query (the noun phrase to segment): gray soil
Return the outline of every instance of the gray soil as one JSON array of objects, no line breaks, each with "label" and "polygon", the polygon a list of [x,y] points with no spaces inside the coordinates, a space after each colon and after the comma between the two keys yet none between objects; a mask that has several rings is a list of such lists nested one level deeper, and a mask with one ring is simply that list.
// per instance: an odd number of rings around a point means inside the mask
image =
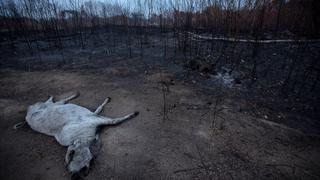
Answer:
[{"label": "gray soil", "polygon": [[204,93],[192,82],[180,81],[168,72],[157,71],[140,73],[127,66],[127,68],[105,68],[98,70],[54,70],[29,72],[16,70],[4,69],[0,70],[0,175],[1,179],[53,179],[70,179],[70,175],[65,171],[64,158],[67,149],[61,146],[51,137],[32,131],[27,125],[15,131],[12,127],[14,124],[24,120],[27,106],[36,102],[45,100],[51,94],[57,99],[64,97],[75,91],[79,91],[81,96],[71,102],[94,110],[105,98],[109,95],[112,99],[101,114],[115,117],[135,111],[140,111],[140,116],[116,126],[102,128],[100,147],[92,165],[89,175],[84,178],[88,180],[95,179],[320,179],[320,157],[320,137],[292,127],[270,120],[270,116],[265,115],[263,110],[258,109],[259,116],[249,113],[247,104],[242,100],[234,98],[236,90],[211,89],[217,94]]}]

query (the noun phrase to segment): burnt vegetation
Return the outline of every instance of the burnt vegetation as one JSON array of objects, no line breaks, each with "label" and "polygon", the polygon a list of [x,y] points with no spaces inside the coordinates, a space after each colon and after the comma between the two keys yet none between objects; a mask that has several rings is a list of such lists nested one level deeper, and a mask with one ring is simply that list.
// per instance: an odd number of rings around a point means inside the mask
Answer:
[{"label": "burnt vegetation", "polygon": [[[264,88],[273,94],[309,98],[308,102],[318,100],[320,66],[318,61],[319,55],[319,1],[315,0],[187,0],[167,0],[161,1],[147,0],[125,1],[93,1],[71,0],[62,3],[56,0],[1,0],[0,9],[1,67],[12,67],[29,70],[42,68],[71,67],[67,65],[81,64],[86,67],[109,65],[103,60],[117,57],[128,58],[136,58],[136,61],[142,63],[145,71],[159,63],[165,64],[169,63],[181,64],[188,69],[199,72],[207,78],[218,73],[233,75],[233,84],[244,84],[250,88]],[[80,48],[80,52],[74,52]]]},{"label": "burnt vegetation", "polygon": [[[233,84],[244,84],[250,88],[264,88],[273,94],[307,98],[310,103],[318,100],[320,66],[318,61],[319,55],[319,1],[315,0],[187,0],[169,0],[161,1],[147,0],[125,1],[93,1],[71,0],[63,3],[56,0],[1,0],[0,9],[1,67],[12,67],[29,70],[42,68],[73,67],[68,65],[80,64],[86,67],[109,65],[102,60],[116,57],[129,58],[134,58],[143,64],[145,71],[159,63],[166,64],[170,62],[183,65],[187,69],[199,72],[202,76],[207,78],[218,73],[233,75]],[[82,57],[75,57],[74,49],[83,49],[76,53]]]}]

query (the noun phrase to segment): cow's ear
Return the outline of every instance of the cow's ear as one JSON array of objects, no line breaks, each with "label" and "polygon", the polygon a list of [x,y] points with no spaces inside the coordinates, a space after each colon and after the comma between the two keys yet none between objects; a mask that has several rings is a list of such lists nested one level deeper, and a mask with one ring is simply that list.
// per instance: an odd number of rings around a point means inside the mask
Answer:
[{"label": "cow's ear", "polygon": [[74,149],[70,146],[69,146],[65,157],[65,161],[66,165],[69,164],[70,161],[72,161],[74,153],[75,153]]}]

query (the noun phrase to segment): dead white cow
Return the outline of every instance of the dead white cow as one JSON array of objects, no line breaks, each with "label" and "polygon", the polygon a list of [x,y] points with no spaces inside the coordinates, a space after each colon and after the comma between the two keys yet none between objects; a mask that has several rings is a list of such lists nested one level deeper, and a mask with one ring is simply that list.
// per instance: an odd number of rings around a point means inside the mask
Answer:
[{"label": "dead white cow", "polygon": [[92,160],[93,156],[89,148],[96,139],[97,137],[96,131],[98,126],[105,125],[114,125],[120,123],[125,120],[132,118],[138,115],[138,111],[120,118],[111,118],[97,115],[102,111],[104,105],[110,101],[110,98],[106,98],[104,102],[93,112],[92,112],[86,108],[73,104],[66,104],[70,100],[75,98],[80,94],[75,94],[67,98],[53,103],[53,97],[51,97],[45,102],[39,102],[29,107],[27,112],[26,121],[32,129],[50,136],[54,136],[57,141],[62,145],[68,147],[65,159],[66,166],[68,171],[73,174],[77,174],[84,169],[89,169],[90,161]]}]

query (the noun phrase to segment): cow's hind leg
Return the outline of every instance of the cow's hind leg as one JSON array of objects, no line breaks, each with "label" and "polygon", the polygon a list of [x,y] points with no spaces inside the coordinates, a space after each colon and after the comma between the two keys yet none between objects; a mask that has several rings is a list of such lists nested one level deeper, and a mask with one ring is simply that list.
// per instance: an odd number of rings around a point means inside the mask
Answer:
[{"label": "cow's hind leg", "polygon": [[64,104],[73,99],[77,98],[80,94],[81,93],[77,92],[76,93],[68,97],[57,102],[56,103],[60,104]]},{"label": "cow's hind leg", "polygon": [[101,105],[96,109],[94,113],[98,115],[103,109],[104,106],[109,102],[110,102],[110,99],[112,98],[108,97],[107,97]]}]

